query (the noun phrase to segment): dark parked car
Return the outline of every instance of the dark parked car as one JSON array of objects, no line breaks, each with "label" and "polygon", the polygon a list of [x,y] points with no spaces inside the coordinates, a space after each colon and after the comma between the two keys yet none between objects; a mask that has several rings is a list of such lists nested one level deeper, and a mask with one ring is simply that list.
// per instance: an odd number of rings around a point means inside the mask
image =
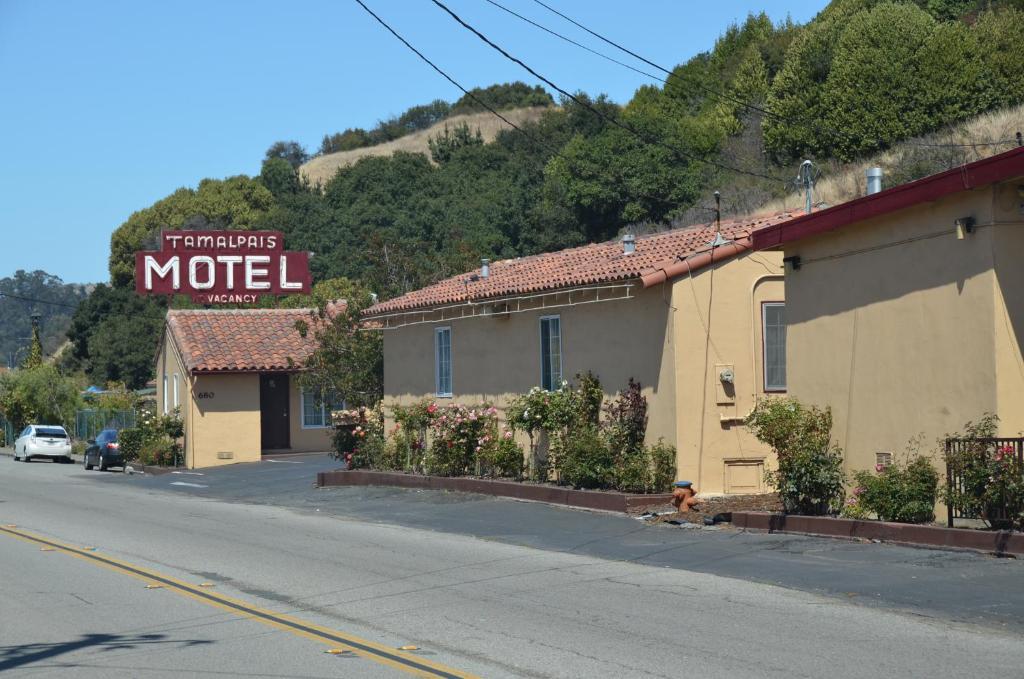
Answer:
[{"label": "dark parked car", "polygon": [[113,429],[107,429],[100,432],[96,439],[89,440],[84,455],[84,468],[90,470],[97,467],[100,471],[104,471],[113,466],[124,467],[124,460],[118,444],[118,431]]}]

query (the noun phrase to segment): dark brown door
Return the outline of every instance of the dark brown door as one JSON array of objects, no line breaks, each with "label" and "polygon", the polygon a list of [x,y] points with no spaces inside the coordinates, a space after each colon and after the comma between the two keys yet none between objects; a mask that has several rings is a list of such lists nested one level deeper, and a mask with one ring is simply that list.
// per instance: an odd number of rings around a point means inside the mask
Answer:
[{"label": "dark brown door", "polygon": [[267,450],[285,449],[290,447],[289,414],[289,376],[285,374],[261,374],[260,379],[261,442],[262,449]]}]

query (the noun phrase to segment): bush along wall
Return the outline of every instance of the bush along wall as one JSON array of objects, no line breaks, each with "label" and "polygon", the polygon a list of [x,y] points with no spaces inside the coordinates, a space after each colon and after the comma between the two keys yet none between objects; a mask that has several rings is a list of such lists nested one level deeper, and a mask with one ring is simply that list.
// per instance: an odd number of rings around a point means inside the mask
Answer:
[{"label": "bush along wall", "polygon": [[779,468],[766,472],[766,481],[778,491],[786,512],[809,515],[833,515],[839,512],[843,504],[846,478],[842,469],[843,452],[831,439],[832,416],[830,409],[822,410],[814,406],[808,406],[793,398],[771,398],[759,402],[747,421],[747,425],[759,440],[768,445],[777,456]]},{"label": "bush along wall", "polygon": [[[408,406],[393,407],[395,427],[389,432],[368,429],[358,441],[336,439],[339,454],[349,461],[350,468],[365,468],[449,476],[471,476],[556,483],[585,489],[610,489],[639,493],[669,491],[675,475],[676,448],[662,441],[646,446],[647,404],[639,383],[633,380],[607,404],[598,378],[590,373],[577,376],[574,385],[564,381],[557,390],[548,391],[536,388],[513,399],[503,413],[491,403],[465,404],[458,403],[440,404],[427,399]],[[527,451],[517,442],[517,431],[530,441]]]}]

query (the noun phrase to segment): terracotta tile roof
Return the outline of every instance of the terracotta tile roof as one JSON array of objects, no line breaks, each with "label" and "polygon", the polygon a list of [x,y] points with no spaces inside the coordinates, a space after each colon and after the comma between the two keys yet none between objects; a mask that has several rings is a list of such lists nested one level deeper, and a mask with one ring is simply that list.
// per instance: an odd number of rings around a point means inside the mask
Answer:
[{"label": "terracotta tile roof", "polygon": [[[377,304],[367,309],[366,315],[371,316],[451,304],[474,302],[495,298],[641,278],[705,249],[715,236],[714,226],[696,225],[637,237],[635,253],[626,255],[620,240],[606,242],[521,258],[498,261],[491,264],[489,278],[480,278],[480,269],[456,276],[429,286]],[[723,222],[721,226],[723,236],[731,240],[747,239],[754,230],[787,220],[793,216],[790,211],[764,216]]]},{"label": "terracotta tile roof", "polygon": [[317,346],[312,331],[303,338],[295,327],[296,320],[313,321],[310,309],[247,309],[243,310],[170,310],[167,315],[167,328],[175,343],[188,370],[193,373],[292,370],[297,370]]}]

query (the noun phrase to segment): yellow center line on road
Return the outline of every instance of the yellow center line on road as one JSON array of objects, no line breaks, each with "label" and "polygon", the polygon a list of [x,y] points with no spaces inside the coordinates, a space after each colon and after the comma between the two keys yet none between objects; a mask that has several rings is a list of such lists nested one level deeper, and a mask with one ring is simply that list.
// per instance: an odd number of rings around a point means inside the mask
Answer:
[{"label": "yellow center line on road", "polygon": [[16,538],[46,547],[136,578],[200,602],[318,642],[345,649],[370,660],[418,676],[457,679],[475,679],[475,675],[458,670],[367,640],[308,622],[302,619],[260,608],[243,601],[223,595],[151,570],[86,549],[34,534],[19,528],[0,526],[0,532]]}]

